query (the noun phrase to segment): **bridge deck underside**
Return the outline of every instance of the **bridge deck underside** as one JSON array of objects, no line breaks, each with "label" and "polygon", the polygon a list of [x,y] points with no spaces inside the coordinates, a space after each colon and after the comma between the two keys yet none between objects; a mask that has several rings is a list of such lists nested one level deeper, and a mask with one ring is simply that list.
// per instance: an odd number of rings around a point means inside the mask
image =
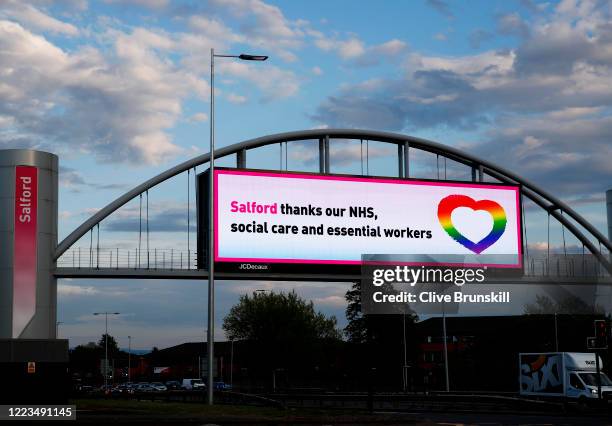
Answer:
[{"label": "bridge deck underside", "polygon": [[[104,268],[70,268],[62,267],[55,270],[54,275],[58,278],[90,278],[107,279],[128,278],[151,279],[173,279],[204,280],[208,278],[207,270],[187,269],[180,270],[160,269]],[[222,280],[266,280],[299,281],[340,282],[351,282],[360,281],[362,277],[358,275],[291,274],[283,273],[249,273],[215,272],[215,278]],[[612,278],[608,276],[578,277],[564,276],[532,276],[526,275],[521,277],[501,278],[490,278],[485,281],[489,284],[549,284],[576,285],[595,284],[608,285],[612,284]]]}]

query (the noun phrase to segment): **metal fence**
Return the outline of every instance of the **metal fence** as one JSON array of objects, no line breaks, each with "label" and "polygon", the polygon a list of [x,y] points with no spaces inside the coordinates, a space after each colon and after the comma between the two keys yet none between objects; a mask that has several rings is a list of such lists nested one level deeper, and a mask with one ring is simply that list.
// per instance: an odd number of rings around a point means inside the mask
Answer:
[{"label": "metal fence", "polygon": [[74,247],[69,250],[58,259],[57,267],[74,268],[80,269],[84,268],[91,269],[136,269],[153,270],[157,269],[172,270],[184,270],[197,269],[197,254],[194,250],[159,249],[141,250],[137,249]]}]

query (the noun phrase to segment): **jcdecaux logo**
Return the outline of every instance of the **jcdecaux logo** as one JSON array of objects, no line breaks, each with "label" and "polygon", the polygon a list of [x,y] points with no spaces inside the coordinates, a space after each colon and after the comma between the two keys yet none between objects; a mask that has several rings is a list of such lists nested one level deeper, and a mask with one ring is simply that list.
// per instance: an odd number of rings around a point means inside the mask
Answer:
[{"label": "jcdecaux logo", "polygon": [[[468,196],[462,195],[450,195],[441,200],[438,206],[438,219],[443,229],[457,242],[476,254],[481,253],[500,239],[506,229],[507,219],[506,214],[501,205],[494,201],[490,200],[481,200],[477,201]],[[452,221],[451,217],[454,210],[461,207],[469,208],[475,211],[480,210],[488,212],[491,216],[493,220],[493,226],[491,230],[484,238],[479,241],[472,241],[462,234],[455,226]]]}]

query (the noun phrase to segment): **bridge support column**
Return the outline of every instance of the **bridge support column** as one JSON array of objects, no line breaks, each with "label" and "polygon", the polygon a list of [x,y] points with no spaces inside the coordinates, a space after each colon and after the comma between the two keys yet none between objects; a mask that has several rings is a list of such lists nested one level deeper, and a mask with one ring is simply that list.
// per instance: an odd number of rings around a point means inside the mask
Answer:
[{"label": "bridge support column", "polygon": [[[65,378],[68,358],[68,340],[56,340],[57,281],[53,274],[55,269],[54,255],[57,244],[58,201],[58,157],[50,153],[22,149],[0,150],[0,375],[17,386],[11,389],[12,401],[21,403],[38,401],[36,395],[54,394],[61,399],[62,391],[60,384]],[[45,388],[54,382],[58,384],[55,390]]]},{"label": "bridge support column", "polygon": [[53,275],[55,264],[53,257],[57,244],[58,180],[58,159],[55,155],[43,152],[30,150],[0,150],[0,157],[0,267],[0,319],[0,338],[52,339],[56,337],[56,280]]}]

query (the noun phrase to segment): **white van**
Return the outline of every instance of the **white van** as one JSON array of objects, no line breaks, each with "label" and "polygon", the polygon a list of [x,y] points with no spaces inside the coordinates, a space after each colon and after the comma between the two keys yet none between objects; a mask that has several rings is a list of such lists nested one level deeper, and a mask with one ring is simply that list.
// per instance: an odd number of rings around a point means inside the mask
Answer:
[{"label": "white van", "polygon": [[203,389],[206,387],[205,386],[204,382],[200,379],[195,379],[191,378],[193,379],[183,379],[181,387],[186,390],[194,390]]},{"label": "white van", "polygon": [[[564,397],[569,399],[586,400],[598,398],[598,385],[595,353],[579,353],[557,352],[555,353],[519,353],[519,372],[520,394],[528,396],[559,397]],[[600,380],[602,399],[612,400],[612,382],[605,373],[601,372],[604,364],[599,356]]]}]

